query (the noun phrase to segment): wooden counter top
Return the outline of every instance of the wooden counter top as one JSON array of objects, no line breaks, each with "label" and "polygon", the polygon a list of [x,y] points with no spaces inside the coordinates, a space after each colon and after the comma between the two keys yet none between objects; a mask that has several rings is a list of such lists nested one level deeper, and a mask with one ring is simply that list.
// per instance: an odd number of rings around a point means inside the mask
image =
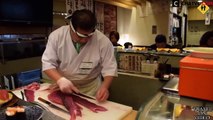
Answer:
[{"label": "wooden counter top", "polygon": [[137,111],[133,110],[127,115],[127,116],[122,119],[123,120],[135,120],[137,115]]}]

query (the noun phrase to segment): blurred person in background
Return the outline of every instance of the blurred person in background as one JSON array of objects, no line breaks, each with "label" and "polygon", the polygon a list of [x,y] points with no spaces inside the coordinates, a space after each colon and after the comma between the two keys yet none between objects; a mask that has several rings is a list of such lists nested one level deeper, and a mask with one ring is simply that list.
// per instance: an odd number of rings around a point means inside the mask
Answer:
[{"label": "blurred person in background", "polygon": [[120,38],[119,33],[115,31],[111,31],[109,35],[109,38],[113,45],[114,46],[121,46],[118,42]]},{"label": "blurred person in background", "polygon": [[166,35],[160,34],[156,36],[155,39],[155,44],[153,44],[149,47],[153,50],[156,50],[158,48],[171,48],[171,46],[167,44],[167,40],[165,36]]},{"label": "blurred person in background", "polygon": [[124,43],[125,50],[126,49],[132,49],[133,48],[133,44],[131,42],[128,42]]},{"label": "blurred person in background", "polygon": [[212,31],[208,31],[203,34],[200,40],[200,46],[203,47],[213,47],[213,29]]}]

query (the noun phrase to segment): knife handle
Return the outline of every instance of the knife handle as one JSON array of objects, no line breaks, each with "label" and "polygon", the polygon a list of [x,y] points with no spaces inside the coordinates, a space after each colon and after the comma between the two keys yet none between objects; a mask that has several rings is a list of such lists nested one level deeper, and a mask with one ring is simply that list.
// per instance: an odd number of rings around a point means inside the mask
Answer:
[{"label": "knife handle", "polygon": [[50,104],[52,103],[40,97],[37,99],[49,105]]},{"label": "knife handle", "polygon": [[23,91],[19,91],[21,92],[22,100],[25,100],[25,96],[24,98],[25,95]]}]

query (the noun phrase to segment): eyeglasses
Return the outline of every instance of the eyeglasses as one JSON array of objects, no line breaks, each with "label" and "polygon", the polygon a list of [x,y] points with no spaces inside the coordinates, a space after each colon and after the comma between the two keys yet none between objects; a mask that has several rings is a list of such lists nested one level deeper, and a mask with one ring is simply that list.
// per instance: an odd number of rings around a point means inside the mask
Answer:
[{"label": "eyeglasses", "polygon": [[82,34],[76,31],[73,26],[71,21],[70,24],[71,28],[73,31],[74,32],[80,37],[85,38],[92,36],[95,32],[95,29],[94,32],[87,34]]}]

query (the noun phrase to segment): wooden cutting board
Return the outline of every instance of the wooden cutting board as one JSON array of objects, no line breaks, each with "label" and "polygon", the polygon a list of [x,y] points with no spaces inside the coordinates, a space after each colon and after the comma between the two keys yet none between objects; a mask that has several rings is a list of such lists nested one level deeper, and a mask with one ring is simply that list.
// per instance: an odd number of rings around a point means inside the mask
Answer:
[{"label": "wooden cutting board", "polygon": [[[95,113],[86,108],[82,106],[83,110],[82,111],[82,117],[77,117],[77,120],[120,120],[130,113],[132,111],[132,107],[124,105],[110,101],[107,101],[103,103],[98,103],[97,101],[89,99],[86,99],[94,103],[102,106],[108,109],[108,111]],[[50,111],[63,118],[67,120],[71,119],[70,118],[70,115],[66,113],[50,107],[44,103],[41,102],[36,98],[41,97],[47,100],[48,100],[47,95],[49,94],[48,91],[44,91],[44,89],[50,84],[43,83],[45,84],[42,84],[40,89],[35,92],[35,101],[36,101],[46,106]],[[21,98],[20,90],[17,90],[13,92],[19,97]],[[57,105],[60,107],[64,109],[65,109],[65,107],[61,105]]]}]

